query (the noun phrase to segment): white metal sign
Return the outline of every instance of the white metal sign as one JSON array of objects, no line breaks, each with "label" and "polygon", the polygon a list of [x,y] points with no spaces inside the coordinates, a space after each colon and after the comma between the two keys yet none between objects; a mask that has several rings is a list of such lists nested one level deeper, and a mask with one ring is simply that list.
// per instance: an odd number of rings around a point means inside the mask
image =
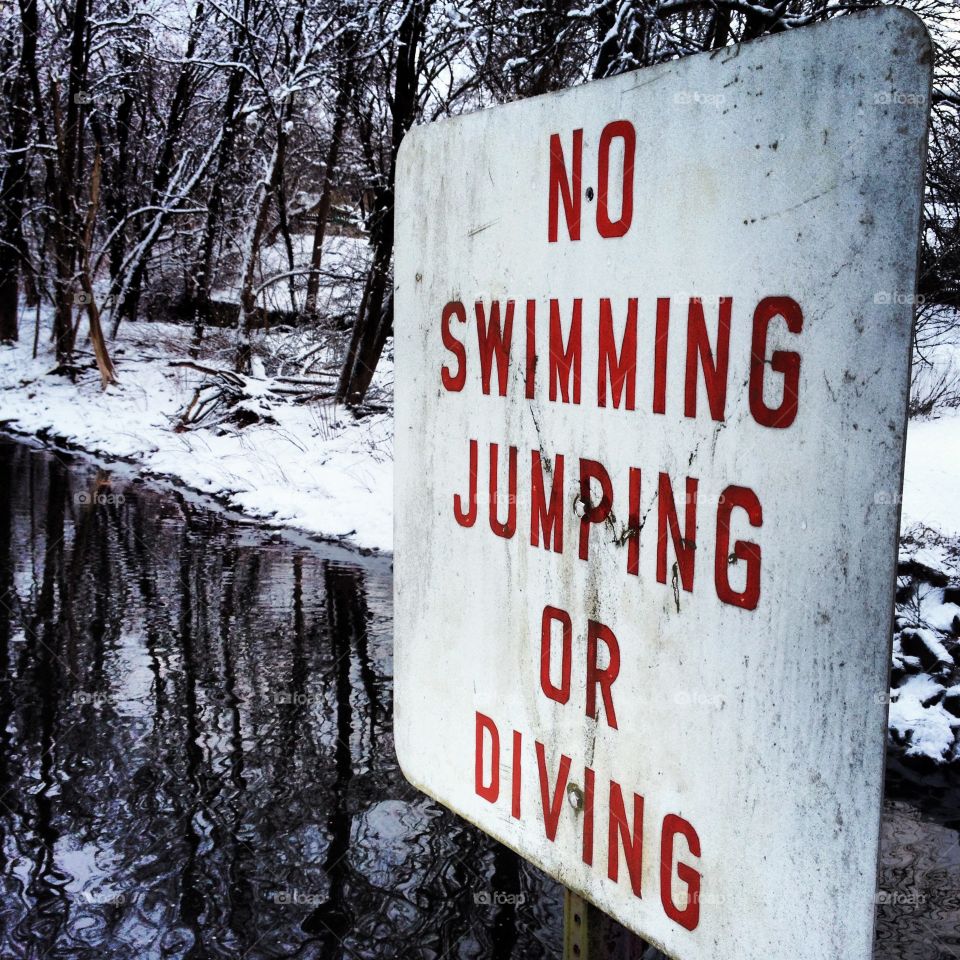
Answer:
[{"label": "white metal sign", "polygon": [[865,960],[871,955],[884,747],[890,628],[930,77],[930,44],[920,20],[900,9],[886,8],[413,130],[400,151],[396,218],[396,747],[404,772],[417,785],[676,958]]}]

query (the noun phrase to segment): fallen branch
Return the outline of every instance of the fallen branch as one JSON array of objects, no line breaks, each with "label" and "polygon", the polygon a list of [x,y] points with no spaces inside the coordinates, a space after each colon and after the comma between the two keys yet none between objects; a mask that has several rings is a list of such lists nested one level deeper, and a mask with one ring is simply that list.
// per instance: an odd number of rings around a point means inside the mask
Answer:
[{"label": "fallen branch", "polygon": [[168,361],[168,366],[194,370],[211,378],[197,387],[191,400],[179,416],[174,429],[181,432],[200,426],[213,427],[229,423],[241,428],[256,423],[278,423],[272,414],[272,405],[291,402],[304,403],[333,399],[335,392],[331,388],[330,377],[283,377],[267,379],[257,378],[230,370],[211,367],[192,360]]}]

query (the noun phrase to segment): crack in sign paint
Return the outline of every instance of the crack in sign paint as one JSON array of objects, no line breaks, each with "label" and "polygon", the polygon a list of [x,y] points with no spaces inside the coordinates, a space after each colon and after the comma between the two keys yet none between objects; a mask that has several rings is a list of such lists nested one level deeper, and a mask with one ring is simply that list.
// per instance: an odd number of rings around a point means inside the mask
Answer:
[{"label": "crack in sign paint", "polygon": [[467,232],[468,237],[472,237],[482,232],[497,223],[500,218],[497,218]]},{"label": "crack in sign paint", "polygon": [[[836,183],[826,189],[818,193],[806,198],[791,206],[783,210],[778,211],[759,217],[760,222],[792,212],[803,206],[816,200],[832,192],[838,188],[840,184]],[[858,178],[854,176],[850,178],[850,183]]]}]

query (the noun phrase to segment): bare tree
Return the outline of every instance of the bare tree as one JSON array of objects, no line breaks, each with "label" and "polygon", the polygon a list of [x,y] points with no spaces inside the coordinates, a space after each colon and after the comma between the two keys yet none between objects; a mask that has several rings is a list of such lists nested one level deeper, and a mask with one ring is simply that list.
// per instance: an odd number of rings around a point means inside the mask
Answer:
[{"label": "bare tree", "polygon": [[[8,71],[3,84],[3,99],[9,106],[9,128],[5,143],[6,165],[0,186],[1,205],[0,214],[0,341],[15,341],[18,337],[19,277],[23,271],[27,282],[28,300],[36,301],[37,293],[31,272],[31,263],[23,228],[24,210],[28,179],[28,152],[32,120],[29,103],[29,78],[36,68],[37,26],[36,0],[21,0],[20,19],[22,31],[19,57],[14,67]],[[12,46],[12,36],[6,40]]]},{"label": "bare tree", "polygon": [[346,132],[346,124],[356,75],[359,38],[358,31],[349,26],[341,35],[335,59],[335,96],[331,130],[323,167],[321,190],[315,213],[316,217],[306,295],[305,310],[309,318],[316,315],[323,245],[337,173],[337,168]]}]

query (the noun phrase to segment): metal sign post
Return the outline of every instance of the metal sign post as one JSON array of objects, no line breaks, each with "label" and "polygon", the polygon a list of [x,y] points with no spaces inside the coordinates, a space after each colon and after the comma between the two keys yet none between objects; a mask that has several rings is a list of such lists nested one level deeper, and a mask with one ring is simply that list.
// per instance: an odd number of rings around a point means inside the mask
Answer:
[{"label": "metal sign post", "polygon": [[397,754],[407,778],[673,958],[696,960],[791,956],[795,960],[868,960],[872,954],[890,639],[931,69],[931,44],[919,18],[897,8],[883,7],[735,47],[414,129],[399,152],[396,214],[395,731]]},{"label": "metal sign post", "polygon": [[564,899],[564,925],[563,960],[662,960],[664,955],[643,941],[624,927],[572,891],[566,889]]}]

